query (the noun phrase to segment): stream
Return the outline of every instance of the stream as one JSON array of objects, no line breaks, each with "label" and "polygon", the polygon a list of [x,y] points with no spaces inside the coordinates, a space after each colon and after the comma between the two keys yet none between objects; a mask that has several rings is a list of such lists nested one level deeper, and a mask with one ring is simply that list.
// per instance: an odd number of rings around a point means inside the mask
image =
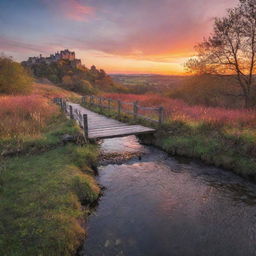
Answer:
[{"label": "stream", "polygon": [[199,162],[184,158],[175,158],[156,148],[141,145],[133,135],[128,137],[103,140],[101,147],[102,153],[135,153],[139,152],[143,154],[142,158],[135,157],[120,164],[110,164],[99,167],[98,183],[105,188],[103,194],[95,211],[89,218],[87,225],[88,236],[79,255],[84,256],[210,256],[256,256],[256,185],[237,176],[231,172],[205,165]]}]

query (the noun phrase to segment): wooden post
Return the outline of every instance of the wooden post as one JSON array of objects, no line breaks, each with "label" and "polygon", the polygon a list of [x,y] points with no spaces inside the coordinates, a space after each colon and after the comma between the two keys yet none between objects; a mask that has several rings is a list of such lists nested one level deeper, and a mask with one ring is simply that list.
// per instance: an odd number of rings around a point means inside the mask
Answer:
[{"label": "wooden post", "polygon": [[83,114],[83,121],[84,135],[87,140],[88,138],[88,119],[87,114]]},{"label": "wooden post", "polygon": [[164,108],[162,107],[160,107],[159,110],[159,125],[162,125],[163,121]]},{"label": "wooden post", "polygon": [[120,117],[121,111],[121,101],[119,100],[117,101],[118,105],[118,114]]},{"label": "wooden post", "polygon": [[138,111],[138,102],[137,101],[133,103],[133,107],[134,117],[135,121],[137,119]]},{"label": "wooden post", "polygon": [[73,119],[74,119],[73,110],[72,106],[70,104],[69,107],[70,112],[69,115],[70,113],[70,118]]},{"label": "wooden post", "polygon": [[90,104],[92,107],[93,101],[93,96],[91,94],[90,99]]},{"label": "wooden post", "polygon": [[64,110],[64,99],[62,98],[60,98],[60,105],[62,110]]},{"label": "wooden post", "polygon": [[102,97],[99,97],[99,106],[102,111]]},{"label": "wooden post", "polygon": [[67,104],[65,99],[63,103],[64,103],[64,111],[66,114],[67,110]]},{"label": "wooden post", "polygon": [[108,112],[110,112],[111,103],[111,99],[108,99]]}]

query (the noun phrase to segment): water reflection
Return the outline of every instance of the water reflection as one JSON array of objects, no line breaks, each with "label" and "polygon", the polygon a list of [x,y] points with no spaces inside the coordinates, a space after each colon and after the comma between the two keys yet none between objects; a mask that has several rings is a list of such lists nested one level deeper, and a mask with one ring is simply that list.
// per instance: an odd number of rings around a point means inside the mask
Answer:
[{"label": "water reflection", "polygon": [[154,148],[139,145],[135,137],[125,137],[127,138],[106,140],[102,145],[102,150],[109,152],[142,151],[146,153],[139,162],[137,158],[129,161],[122,165],[110,165],[99,168],[99,183],[106,188],[94,215],[90,217],[88,225],[89,236],[80,254],[89,256],[118,255],[136,256],[203,255],[225,256],[232,255],[247,256],[256,255],[255,233],[256,213],[256,186],[229,172],[190,161],[186,162],[172,158],[165,153]]}]

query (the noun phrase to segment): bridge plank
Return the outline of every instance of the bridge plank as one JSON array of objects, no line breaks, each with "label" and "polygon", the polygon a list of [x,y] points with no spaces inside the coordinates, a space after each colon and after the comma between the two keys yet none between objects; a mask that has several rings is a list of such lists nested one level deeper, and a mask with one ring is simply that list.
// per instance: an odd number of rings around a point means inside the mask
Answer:
[{"label": "bridge plank", "polygon": [[[79,105],[74,103],[68,102],[68,105],[72,106],[73,110],[74,118],[79,122],[79,114],[75,114],[80,112],[80,116],[87,113],[88,123],[88,139],[99,139],[119,137],[131,135],[143,134],[148,133],[152,133],[156,130],[151,128],[140,125],[130,125],[104,116],[96,113],[85,108]],[[69,111],[69,107],[67,107],[67,111]],[[83,122],[80,123],[83,125]]]}]

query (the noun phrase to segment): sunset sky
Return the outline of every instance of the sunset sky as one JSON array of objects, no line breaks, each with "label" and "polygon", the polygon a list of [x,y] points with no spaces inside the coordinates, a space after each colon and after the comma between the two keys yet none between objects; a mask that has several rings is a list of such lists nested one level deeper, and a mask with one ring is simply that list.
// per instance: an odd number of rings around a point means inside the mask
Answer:
[{"label": "sunset sky", "polygon": [[37,56],[41,53],[45,56],[66,48],[76,51],[77,57],[82,59],[83,63],[88,67],[93,64],[104,69],[109,73],[143,73],[174,74],[183,74],[183,64],[188,57],[193,55],[193,48],[194,44],[210,34],[214,17],[224,15],[226,8],[235,6],[238,0],[116,0],[0,0],[0,52],[19,61],[25,60],[30,56]]}]

